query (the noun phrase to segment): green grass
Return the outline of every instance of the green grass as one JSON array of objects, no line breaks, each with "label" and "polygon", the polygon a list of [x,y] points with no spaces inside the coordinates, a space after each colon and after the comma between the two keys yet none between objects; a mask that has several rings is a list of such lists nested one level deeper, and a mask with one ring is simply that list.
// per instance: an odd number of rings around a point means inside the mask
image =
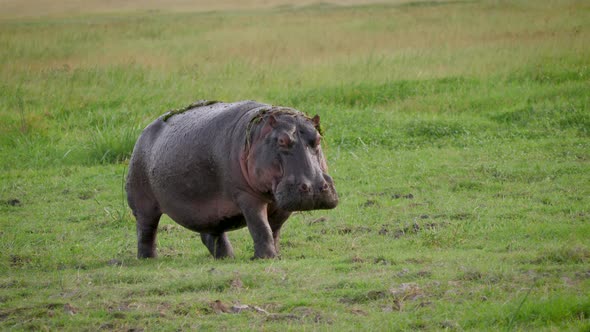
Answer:
[{"label": "green grass", "polygon": [[[133,5],[108,8],[91,0],[78,15],[69,13],[78,5],[70,2],[62,11],[35,0],[17,6],[8,2],[0,23],[0,284],[0,330],[427,330],[586,331],[590,329],[590,50],[590,6],[582,1],[426,1],[374,4],[364,0],[349,6],[308,3],[296,7],[279,0],[247,10],[237,2],[206,10],[154,2],[142,9]],[[140,130],[161,114],[200,99],[231,101],[252,99],[320,114],[325,132],[324,149],[341,198],[336,210],[295,214],[283,228],[281,260],[250,260],[254,246],[246,229],[229,233],[237,258],[215,262],[195,234],[164,217],[160,225],[157,260],[135,260],[135,224],[124,199],[123,185],[127,161]],[[251,307],[242,313],[224,313],[218,301],[227,308],[240,304]],[[33,18],[31,8],[37,8],[49,16]]]}]

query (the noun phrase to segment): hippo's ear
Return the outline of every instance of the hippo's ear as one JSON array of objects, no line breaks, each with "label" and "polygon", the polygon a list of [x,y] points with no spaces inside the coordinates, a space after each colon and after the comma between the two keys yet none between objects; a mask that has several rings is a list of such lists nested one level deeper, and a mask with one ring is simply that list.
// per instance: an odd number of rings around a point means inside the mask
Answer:
[{"label": "hippo's ear", "polygon": [[318,115],[316,115],[311,119],[313,124],[314,124],[314,127],[318,128],[320,125],[320,116]]},{"label": "hippo's ear", "polygon": [[273,128],[276,127],[277,121],[277,120],[274,115],[270,114],[267,120],[267,124]]},{"label": "hippo's ear", "polygon": [[273,114],[269,115],[260,132],[260,136],[263,137],[264,137],[270,133],[277,124],[277,120]]},{"label": "hippo's ear", "polygon": [[321,136],[323,134],[321,125],[320,124],[320,117],[319,115],[315,115],[311,120],[315,128]]}]

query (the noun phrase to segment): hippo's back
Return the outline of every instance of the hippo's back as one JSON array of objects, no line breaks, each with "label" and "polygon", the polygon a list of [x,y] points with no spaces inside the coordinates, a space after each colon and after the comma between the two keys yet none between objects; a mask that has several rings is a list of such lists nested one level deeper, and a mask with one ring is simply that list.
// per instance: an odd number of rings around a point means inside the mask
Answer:
[{"label": "hippo's back", "polygon": [[226,103],[201,101],[178,110],[172,110],[161,116],[146,127],[140,136],[135,146],[130,163],[130,169],[137,163],[143,163],[148,166],[159,162],[168,163],[182,161],[175,158],[185,159],[198,152],[202,154],[220,143],[219,138],[227,138],[227,131],[233,131],[240,126],[240,122],[249,111],[265,105],[251,101],[244,101],[233,103]]},{"label": "hippo's back", "polygon": [[[196,140],[209,144],[217,142],[211,140],[211,138],[220,137],[227,137],[227,131],[232,131],[241,126],[239,122],[244,122],[244,117],[252,110],[266,105],[250,101],[242,101],[234,103],[208,102],[202,102],[191,104],[186,108],[170,111],[154,121],[154,125],[160,123],[160,126],[154,126],[154,129],[158,131],[158,140],[154,142],[153,148],[163,145],[169,147],[173,146],[181,148],[185,147],[185,143],[192,144]],[[201,140],[206,137],[208,140]]]},{"label": "hippo's back", "polygon": [[[137,206],[142,211],[141,205],[157,205],[160,213],[174,214],[192,201],[206,202],[208,197],[213,197],[221,203],[227,199],[222,180],[229,176],[231,166],[230,151],[238,144],[243,144],[245,132],[249,119],[248,115],[254,110],[268,105],[248,101],[234,103],[206,102],[191,105],[183,109],[168,112],[157,119],[145,128],[135,146],[130,162],[126,188],[129,203],[134,212]],[[186,214],[182,210],[179,214]]]}]

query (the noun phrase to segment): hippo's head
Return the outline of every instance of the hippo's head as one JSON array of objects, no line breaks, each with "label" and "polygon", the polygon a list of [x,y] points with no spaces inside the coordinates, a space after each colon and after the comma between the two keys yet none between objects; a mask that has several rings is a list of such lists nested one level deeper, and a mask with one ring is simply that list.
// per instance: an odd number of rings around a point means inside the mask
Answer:
[{"label": "hippo's head", "polygon": [[338,203],[338,198],[332,178],[327,174],[327,164],[320,145],[322,138],[319,131],[319,116],[310,118],[300,112],[293,109],[276,107],[259,114],[252,120],[248,135],[246,164],[248,181],[257,191],[271,195],[279,208],[288,211],[299,211],[319,209],[330,209],[336,207]]}]

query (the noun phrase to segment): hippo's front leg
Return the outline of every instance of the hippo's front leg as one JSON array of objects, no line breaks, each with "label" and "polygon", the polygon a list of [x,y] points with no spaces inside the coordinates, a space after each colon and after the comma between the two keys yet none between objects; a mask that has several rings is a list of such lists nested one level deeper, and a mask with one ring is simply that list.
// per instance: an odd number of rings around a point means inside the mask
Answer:
[{"label": "hippo's front leg", "polygon": [[268,219],[273,235],[275,250],[277,256],[280,252],[280,246],[279,242],[280,238],[280,231],[283,224],[288,219],[291,214],[292,213],[287,211],[276,209],[275,211],[269,214]]},{"label": "hippo's front leg", "polygon": [[277,255],[274,243],[273,233],[268,221],[267,212],[267,203],[247,193],[244,193],[238,196],[237,202],[246,220],[247,226],[254,242],[255,254],[254,258],[275,258]]}]

